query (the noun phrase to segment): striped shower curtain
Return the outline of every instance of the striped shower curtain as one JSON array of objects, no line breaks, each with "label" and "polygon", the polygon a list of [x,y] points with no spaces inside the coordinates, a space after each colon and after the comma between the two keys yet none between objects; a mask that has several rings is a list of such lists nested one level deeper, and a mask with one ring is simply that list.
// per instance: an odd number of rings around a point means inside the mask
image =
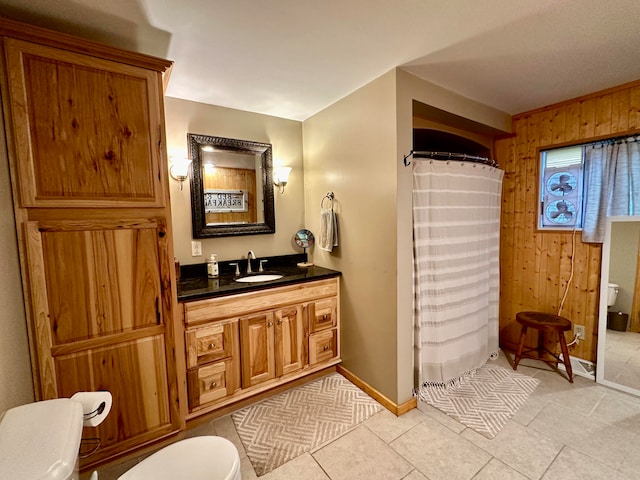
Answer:
[{"label": "striped shower curtain", "polygon": [[413,162],[414,309],[415,366],[419,388],[444,387],[455,385],[498,353],[499,256],[499,242],[501,191],[503,171],[492,167],[466,162],[421,160]]}]

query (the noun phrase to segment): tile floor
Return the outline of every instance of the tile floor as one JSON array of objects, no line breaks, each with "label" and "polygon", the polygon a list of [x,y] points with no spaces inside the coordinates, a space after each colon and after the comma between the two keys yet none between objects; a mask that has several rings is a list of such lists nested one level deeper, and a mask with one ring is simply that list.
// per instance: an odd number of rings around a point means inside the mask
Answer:
[{"label": "tile floor", "polygon": [[[527,401],[496,438],[489,440],[426,404],[398,418],[385,409],[327,445],[299,457],[259,478],[263,480],[358,480],[465,480],[469,479],[516,480],[527,479],[596,480],[640,479],[640,399],[597,384],[583,377],[576,377],[573,385],[540,362],[524,359],[517,371],[540,379],[541,383]],[[214,434],[228,438],[238,447],[242,461],[242,480],[257,479],[229,415],[192,429],[188,435]],[[99,480],[113,480],[133,465],[135,461],[126,464],[113,465],[99,472]],[[494,362],[510,369],[509,356],[502,355]]]},{"label": "tile floor", "polygon": [[606,336],[605,361],[605,379],[636,389],[640,389],[640,334],[635,332],[624,332],[607,329]]}]

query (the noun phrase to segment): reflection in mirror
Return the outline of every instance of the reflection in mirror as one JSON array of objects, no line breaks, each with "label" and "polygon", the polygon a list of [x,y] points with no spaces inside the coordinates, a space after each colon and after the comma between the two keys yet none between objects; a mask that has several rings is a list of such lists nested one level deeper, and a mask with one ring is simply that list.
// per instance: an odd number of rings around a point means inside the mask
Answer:
[{"label": "reflection in mirror", "polygon": [[631,217],[610,217],[607,221],[605,240],[603,246],[603,254],[601,274],[600,307],[598,334],[598,351],[596,373],[596,381],[611,387],[640,396],[640,263],[638,259],[640,252],[640,216]]},{"label": "reflection in mirror", "polygon": [[275,233],[275,222],[272,171],[272,148],[270,144],[188,133],[188,140],[193,169],[191,180],[192,226],[194,238],[203,238],[224,236],[271,233]]}]

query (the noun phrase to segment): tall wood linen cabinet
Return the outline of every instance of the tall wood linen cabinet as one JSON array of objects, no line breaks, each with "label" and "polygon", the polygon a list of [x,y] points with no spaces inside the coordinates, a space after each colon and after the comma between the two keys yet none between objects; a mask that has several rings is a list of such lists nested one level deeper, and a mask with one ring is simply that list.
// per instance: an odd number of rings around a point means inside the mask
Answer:
[{"label": "tall wood linen cabinet", "polygon": [[100,427],[85,429],[84,437],[100,439],[100,449],[81,466],[88,467],[180,430],[184,425],[178,402],[184,388],[178,380],[178,363],[184,347],[173,315],[177,302],[164,134],[163,75],[172,66],[170,61],[125,51],[0,18],[3,69],[2,100],[14,202],[36,398],[40,400],[71,396],[78,391],[109,390],[113,395],[112,411]]}]

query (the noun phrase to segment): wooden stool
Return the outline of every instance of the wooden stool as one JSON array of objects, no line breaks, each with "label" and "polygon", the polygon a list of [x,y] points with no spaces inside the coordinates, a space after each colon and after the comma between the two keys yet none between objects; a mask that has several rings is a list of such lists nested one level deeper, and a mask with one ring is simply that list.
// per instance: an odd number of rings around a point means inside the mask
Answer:
[{"label": "wooden stool", "polygon": [[[569,382],[573,383],[572,370],[565,338],[563,332],[571,330],[572,326],[571,321],[565,318],[556,315],[539,312],[521,312],[516,314],[516,320],[522,327],[518,349],[515,358],[513,369],[516,370],[519,362],[524,357],[543,361],[554,367],[557,371],[557,364],[560,362],[564,363],[566,370]],[[554,353],[548,350],[544,345],[544,334],[548,332],[557,332],[563,358],[562,360]],[[538,336],[538,347],[523,351],[526,334],[529,327],[533,328],[539,331]],[[537,357],[527,354],[533,351],[537,351]],[[552,359],[542,357],[545,353],[551,356]]]}]

